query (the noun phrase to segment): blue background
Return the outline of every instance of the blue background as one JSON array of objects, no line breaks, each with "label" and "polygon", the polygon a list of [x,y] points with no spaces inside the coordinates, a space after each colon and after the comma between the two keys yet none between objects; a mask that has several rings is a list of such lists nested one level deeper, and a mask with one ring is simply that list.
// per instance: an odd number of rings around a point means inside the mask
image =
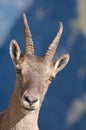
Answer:
[{"label": "blue background", "polygon": [[[11,2],[11,0],[7,0],[7,3],[5,0],[1,0],[0,5],[0,61],[0,111],[2,111],[6,109],[8,105],[13,89],[15,85],[15,80],[16,80],[14,67],[11,60],[9,53],[9,44],[12,39],[16,39],[20,46],[22,50],[22,54],[24,51],[24,41],[23,30],[22,13],[25,12],[27,16],[32,34],[35,48],[35,51],[37,55],[43,55],[50,43],[54,37],[57,31],[58,23],[60,21],[62,21],[64,28],[63,34],[61,38],[59,46],[56,54],[55,59],[59,56],[65,53],[70,53],[70,60],[66,68],[58,74],[50,86],[45,98],[43,105],[41,109],[39,120],[39,126],[41,130],[77,130],[86,130],[86,35],[85,31],[81,30],[80,31],[80,26],[77,25],[79,20],[78,17],[79,17],[76,10],[77,9],[78,1],[72,0],[46,0],[24,0]],[[84,26],[84,30],[86,30],[86,26]],[[74,19],[76,24],[75,23],[73,27]]]}]

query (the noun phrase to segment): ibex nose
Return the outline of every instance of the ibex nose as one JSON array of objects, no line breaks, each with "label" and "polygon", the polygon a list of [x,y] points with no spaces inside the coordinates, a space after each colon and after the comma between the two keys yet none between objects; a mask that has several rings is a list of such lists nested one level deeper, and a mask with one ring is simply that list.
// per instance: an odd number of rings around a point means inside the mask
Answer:
[{"label": "ibex nose", "polygon": [[25,101],[31,105],[37,102],[38,100],[38,98],[30,98],[29,96],[25,95],[24,98]]}]

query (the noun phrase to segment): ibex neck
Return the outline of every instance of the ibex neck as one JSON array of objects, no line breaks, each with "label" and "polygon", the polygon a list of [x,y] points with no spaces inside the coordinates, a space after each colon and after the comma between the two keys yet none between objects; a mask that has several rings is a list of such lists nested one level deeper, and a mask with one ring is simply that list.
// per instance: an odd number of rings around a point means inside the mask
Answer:
[{"label": "ibex neck", "polygon": [[8,109],[5,113],[1,115],[0,120],[0,130],[38,130],[38,124],[37,126],[38,116],[38,112],[35,112],[31,114],[24,115],[21,111],[19,99],[17,94],[16,87],[13,94],[13,95],[11,99],[11,101]]}]

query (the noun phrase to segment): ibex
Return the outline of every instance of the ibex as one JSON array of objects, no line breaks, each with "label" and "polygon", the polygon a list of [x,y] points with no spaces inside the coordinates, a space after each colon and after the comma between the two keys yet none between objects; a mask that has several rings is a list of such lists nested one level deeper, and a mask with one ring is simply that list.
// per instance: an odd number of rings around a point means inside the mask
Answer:
[{"label": "ibex", "polygon": [[24,29],[24,34],[25,50],[25,54],[23,55],[21,54],[21,50],[16,41],[17,40],[12,40],[10,44],[10,55],[12,59],[13,63],[15,67],[16,73],[16,82],[13,94],[11,99],[10,104],[6,112],[0,114],[0,130],[39,130],[38,125],[38,121],[39,111],[41,106],[47,90],[49,85],[51,82],[55,77],[57,73],[65,67],[69,60],[69,54],[65,54],[60,57],[55,61],[53,61],[53,58],[55,54],[58,43],[62,34],[63,28],[63,26],[61,22],[59,22],[59,27],[58,32],[56,36],[50,45],[45,54],[41,57],[35,55],[34,51],[34,47],[32,38],[31,34],[25,14],[23,15]]}]

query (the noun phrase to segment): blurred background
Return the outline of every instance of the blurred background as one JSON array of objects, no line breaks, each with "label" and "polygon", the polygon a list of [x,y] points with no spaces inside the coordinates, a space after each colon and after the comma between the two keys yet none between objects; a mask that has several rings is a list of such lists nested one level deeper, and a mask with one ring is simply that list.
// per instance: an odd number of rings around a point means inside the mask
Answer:
[{"label": "blurred background", "polygon": [[22,50],[22,54],[24,51],[24,44],[23,27],[22,16],[23,12],[25,12],[29,21],[30,29],[32,33],[35,49],[36,54],[42,56],[45,51],[57,32],[58,22],[62,21],[64,28],[63,34],[61,38],[59,46],[56,54],[55,59],[61,55],[65,53],[70,53],[70,60],[67,66],[64,70],[59,73],[50,86],[45,98],[43,105],[41,109],[39,120],[39,126],[41,130],[86,130],[86,0],[14,0],[0,0],[0,111],[6,110],[7,107],[14,88],[16,76],[15,78],[15,71],[9,53],[9,44],[12,39],[16,39]]}]

